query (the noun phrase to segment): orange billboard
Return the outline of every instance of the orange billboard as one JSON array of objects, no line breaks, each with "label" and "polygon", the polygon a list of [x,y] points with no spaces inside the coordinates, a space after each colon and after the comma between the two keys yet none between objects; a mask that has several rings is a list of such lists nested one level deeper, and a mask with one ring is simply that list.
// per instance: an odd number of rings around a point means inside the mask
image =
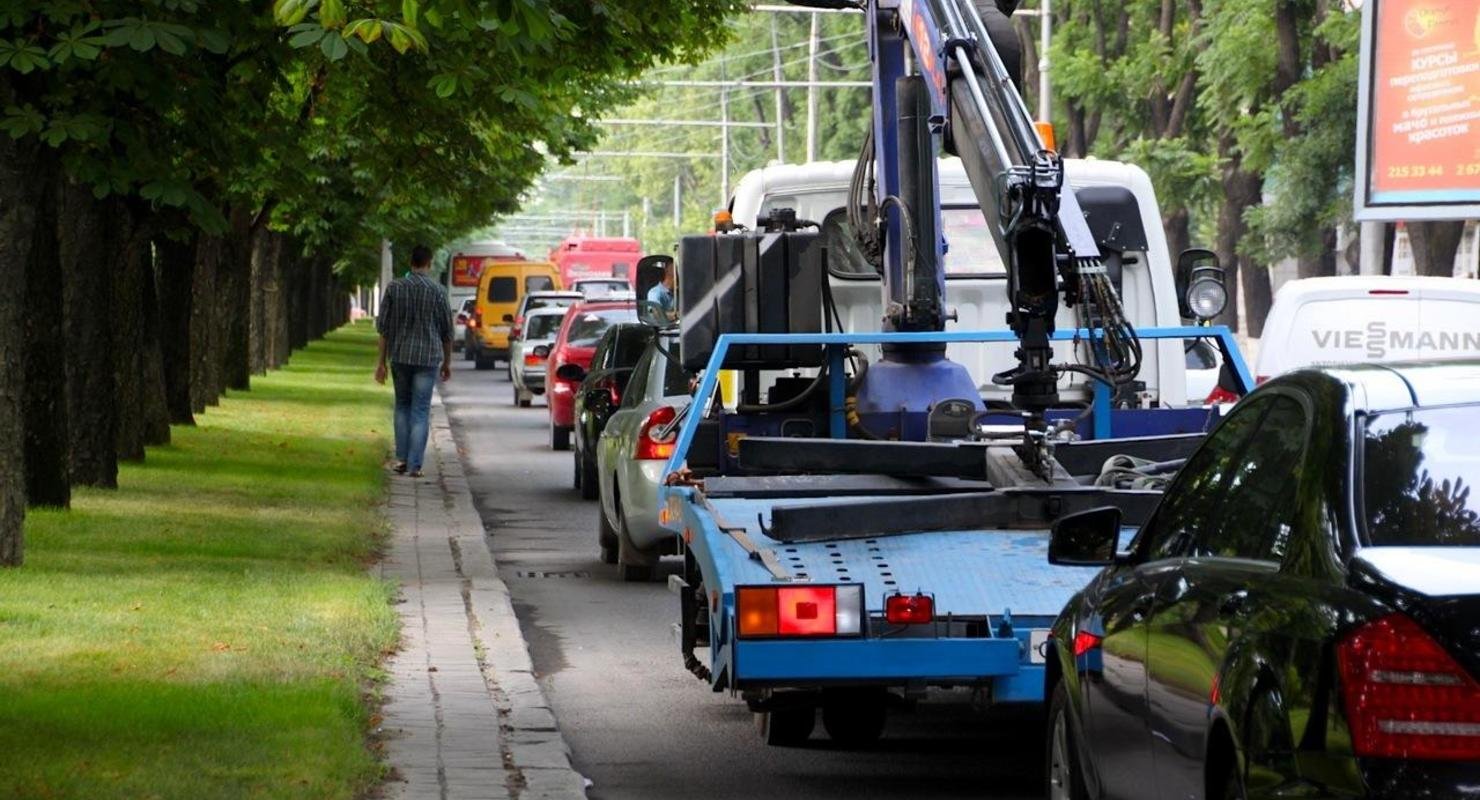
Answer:
[{"label": "orange billboard", "polygon": [[1364,110],[1359,140],[1359,164],[1365,167],[1359,175],[1358,216],[1365,219],[1471,217],[1480,201],[1480,0],[1367,0],[1364,11],[1362,106]]}]

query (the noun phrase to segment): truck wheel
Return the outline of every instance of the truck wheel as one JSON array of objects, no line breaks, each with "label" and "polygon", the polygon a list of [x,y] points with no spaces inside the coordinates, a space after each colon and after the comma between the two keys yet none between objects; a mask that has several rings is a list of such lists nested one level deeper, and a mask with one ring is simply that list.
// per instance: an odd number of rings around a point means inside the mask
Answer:
[{"label": "truck wheel", "polygon": [[559,451],[565,451],[569,449],[571,429],[558,427],[552,423],[550,427],[550,445],[552,450]]},{"label": "truck wheel", "polygon": [[796,708],[781,708],[769,711],[754,713],[755,725],[766,745],[780,747],[792,747],[804,744],[810,737],[815,725],[816,711],[812,706]]},{"label": "truck wheel", "polygon": [[1049,706],[1046,742],[1046,796],[1051,800],[1087,800],[1088,794],[1078,760],[1078,752],[1068,721],[1068,696],[1062,680],[1055,685]]},{"label": "truck wheel", "polygon": [[880,689],[832,689],[824,691],[822,705],[822,716],[823,726],[832,740],[842,746],[851,748],[869,745],[876,741],[882,734],[886,720],[887,691]]},{"label": "truck wheel", "polygon": [[608,521],[604,508],[598,505],[598,542],[600,553],[600,560],[606,564],[616,564],[618,560],[618,550],[619,546],[617,534]]},{"label": "truck wheel", "polygon": [[465,361],[473,361],[475,357],[475,349],[470,343],[464,342],[462,349],[463,353],[463,357]]},{"label": "truck wheel", "polygon": [[477,371],[492,370],[495,365],[495,359],[490,355],[486,355],[481,352],[477,352],[474,358],[474,366]]}]

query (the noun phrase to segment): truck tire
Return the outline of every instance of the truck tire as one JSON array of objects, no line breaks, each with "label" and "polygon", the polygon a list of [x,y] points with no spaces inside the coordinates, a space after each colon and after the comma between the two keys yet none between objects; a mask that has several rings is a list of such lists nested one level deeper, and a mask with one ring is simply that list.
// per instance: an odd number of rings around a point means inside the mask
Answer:
[{"label": "truck tire", "polygon": [[865,688],[826,689],[823,693],[822,708],[823,726],[832,740],[844,748],[855,748],[869,745],[880,739],[886,722],[888,695],[885,689]]},{"label": "truck tire", "polygon": [[1049,703],[1045,753],[1046,796],[1052,800],[1088,800],[1088,793],[1085,787],[1083,773],[1079,764],[1077,747],[1068,718],[1068,694],[1061,679],[1055,686]]},{"label": "truck tire", "polygon": [[550,427],[550,445],[552,450],[559,451],[565,451],[569,450],[570,442],[571,429],[558,427],[552,423]]},{"label": "truck tire", "polygon": [[493,356],[479,351],[474,355],[474,366],[476,370],[484,371],[493,369],[495,365],[495,360]]},{"label": "truck tire", "polygon": [[816,708],[808,706],[795,708],[781,708],[769,711],[753,713],[756,727],[766,745],[780,747],[791,747],[803,745],[810,737],[815,726]]}]

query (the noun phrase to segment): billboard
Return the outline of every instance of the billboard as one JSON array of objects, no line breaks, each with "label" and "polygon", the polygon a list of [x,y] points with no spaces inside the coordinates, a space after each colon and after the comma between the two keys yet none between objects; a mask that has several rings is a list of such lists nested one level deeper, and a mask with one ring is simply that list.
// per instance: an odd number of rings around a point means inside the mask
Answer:
[{"label": "billboard", "polygon": [[1355,212],[1356,219],[1378,221],[1460,219],[1480,217],[1480,0],[1367,0],[1363,5]]}]

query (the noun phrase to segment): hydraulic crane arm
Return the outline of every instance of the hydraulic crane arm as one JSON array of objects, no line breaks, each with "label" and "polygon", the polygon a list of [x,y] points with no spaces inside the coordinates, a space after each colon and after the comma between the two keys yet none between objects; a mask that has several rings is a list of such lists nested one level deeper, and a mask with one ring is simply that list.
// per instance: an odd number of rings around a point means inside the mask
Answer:
[{"label": "hydraulic crane arm", "polygon": [[[1019,340],[1018,367],[993,378],[1014,387],[1014,405],[1036,413],[1057,404],[1058,375],[1065,370],[1080,371],[1113,385],[1133,378],[1139,366],[1139,346],[1100,261],[1100,251],[1072,192],[1065,185],[1063,161],[1044,146],[982,14],[997,14],[1004,25],[1017,0],[996,0],[995,6],[980,8],[971,0],[867,0],[866,4],[826,0],[792,0],[797,5],[862,8],[869,17],[875,105],[872,138],[880,181],[875,190],[888,245],[883,254],[892,308],[886,313],[895,329],[943,330],[943,244],[939,231],[940,204],[934,162],[937,143],[960,157],[1007,271],[1011,310],[1006,321]],[[1091,343],[1095,366],[1055,365],[1050,341],[1061,294],[1067,304],[1086,303],[1088,326],[1101,328],[1104,336]]]}]

